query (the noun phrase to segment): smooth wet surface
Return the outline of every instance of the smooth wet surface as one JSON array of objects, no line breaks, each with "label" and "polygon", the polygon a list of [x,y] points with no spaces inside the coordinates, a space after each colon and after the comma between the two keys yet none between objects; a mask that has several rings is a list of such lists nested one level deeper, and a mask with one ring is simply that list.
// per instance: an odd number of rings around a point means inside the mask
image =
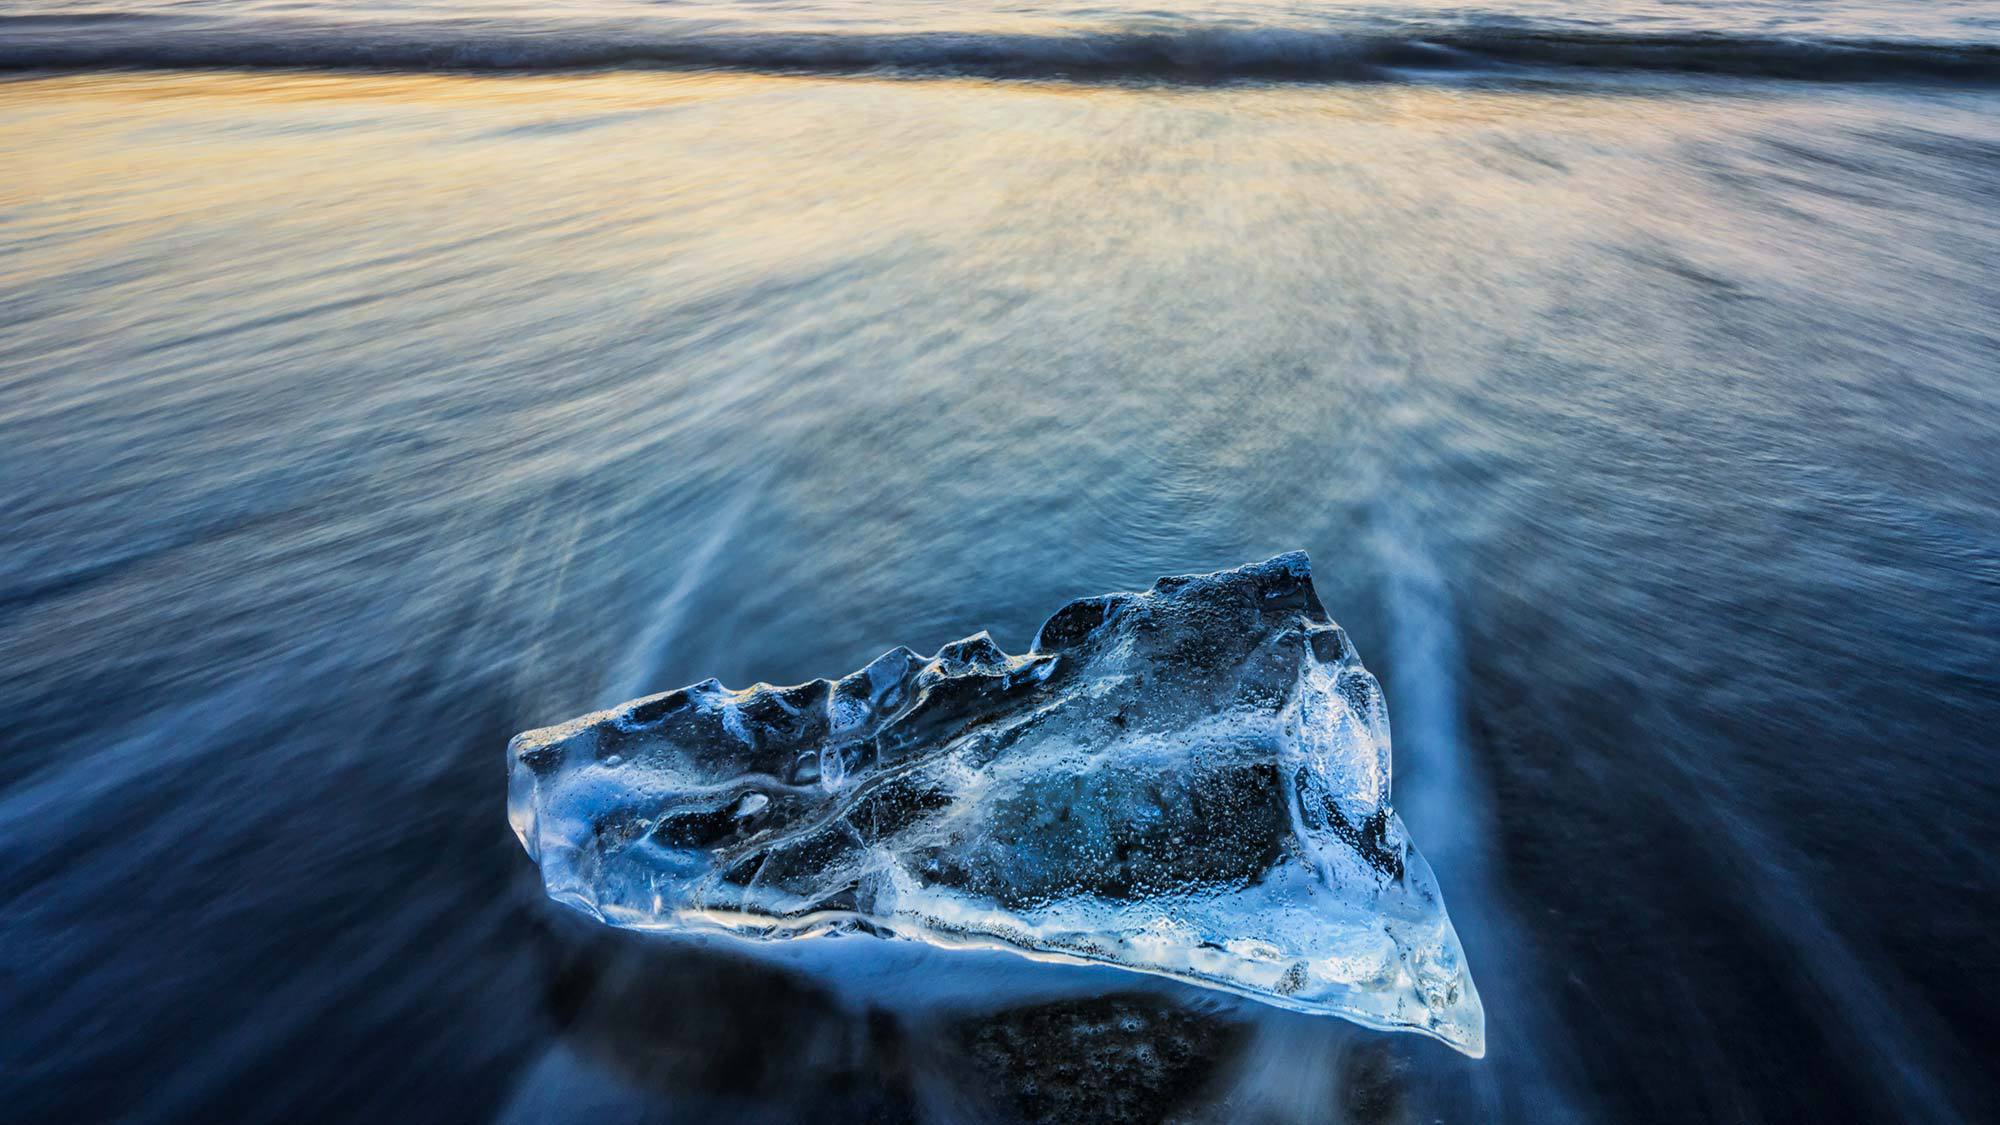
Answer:
[{"label": "smooth wet surface", "polygon": [[[1704,81],[1194,88],[644,74],[501,78],[159,73],[24,78],[0,92],[0,806],[1,1094],[21,1117],[571,1119],[1157,1117],[1394,1120],[1956,1120],[1992,1114],[1999,794],[1990,764],[2000,665],[2000,99],[1979,90]],[[1396,805],[1436,871],[1487,1004],[1489,1056],[1179,996],[1089,998],[992,1013],[845,1009],[811,979],[593,930],[550,906],[505,822],[502,749],[513,732],[712,674],[733,685],[843,673],[899,642],[924,650],[986,627],[1011,651],[1067,599],[1308,548],[1321,597],[1386,684],[1396,738]]]}]

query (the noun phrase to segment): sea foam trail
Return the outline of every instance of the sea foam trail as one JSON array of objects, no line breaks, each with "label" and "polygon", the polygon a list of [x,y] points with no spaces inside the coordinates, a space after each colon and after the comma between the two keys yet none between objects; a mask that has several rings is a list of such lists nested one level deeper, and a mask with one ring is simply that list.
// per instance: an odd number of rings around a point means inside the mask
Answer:
[{"label": "sea foam trail", "polygon": [[155,18],[66,23],[64,16],[0,17],[0,69],[60,71],[98,69],[272,69],[498,72],[503,73],[619,68],[706,69],[839,74],[871,72],[1023,79],[1197,83],[1229,81],[1390,81],[1446,73],[1569,71],[1709,75],[1831,82],[1886,81],[2000,84],[2000,46],[1974,43],[1618,33],[1524,28],[1455,27],[1383,33],[1308,28],[1191,26],[1163,29],[1111,29],[1070,32],[752,33],[579,24],[556,27],[443,21],[361,25],[314,23],[202,24]]},{"label": "sea foam trail", "polygon": [[[1496,893],[1501,882],[1492,853],[1494,813],[1465,728],[1463,688],[1466,668],[1454,598],[1435,560],[1435,545],[1426,543],[1408,520],[1387,513],[1376,527],[1377,548],[1385,565],[1391,666],[1396,670],[1392,719],[1402,769],[1397,802],[1407,818],[1438,838],[1436,868],[1450,884],[1455,902],[1477,919],[1474,948],[1485,947],[1488,987],[1496,997],[1494,1019],[1506,1032],[1495,1036],[1494,1066],[1470,1072],[1472,1104],[1463,1110],[1484,1120],[1580,1121],[1590,1119],[1577,1103],[1574,1076],[1563,1073],[1550,1046],[1559,1041],[1540,966],[1527,959],[1515,910]],[[1496,1068],[1506,1068],[1505,1082],[1495,1074]]]}]

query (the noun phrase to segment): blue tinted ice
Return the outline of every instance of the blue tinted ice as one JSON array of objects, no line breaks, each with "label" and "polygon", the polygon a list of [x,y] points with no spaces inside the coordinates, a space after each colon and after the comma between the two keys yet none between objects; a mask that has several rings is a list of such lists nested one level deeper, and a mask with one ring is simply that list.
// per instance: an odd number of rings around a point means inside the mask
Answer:
[{"label": "blue tinted ice", "polygon": [[923,657],[900,647],[841,680],[729,690],[713,680],[517,736],[509,746],[510,820],[554,898],[615,926],[658,931],[726,931],[757,941],[858,931],[952,947],[988,947],[1154,973],[1376,1028],[1425,1032],[1473,1056],[1484,1053],[1483,1011],[1431,872],[1390,806],[1390,736],[1380,688],[1314,594],[1307,557],[1297,553],[1219,574],[1162,579],[1147,591],[1076,600],[1046,621],[1028,652],[1008,656],[983,632]]}]

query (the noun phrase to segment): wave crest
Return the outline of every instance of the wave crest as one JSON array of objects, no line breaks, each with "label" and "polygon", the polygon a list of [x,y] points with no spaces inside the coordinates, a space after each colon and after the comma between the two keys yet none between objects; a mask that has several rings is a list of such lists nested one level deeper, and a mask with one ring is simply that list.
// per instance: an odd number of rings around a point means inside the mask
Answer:
[{"label": "wave crest", "polygon": [[1984,84],[2000,83],[2000,45],[1696,35],[1648,35],[1474,27],[1391,34],[1308,29],[1192,27],[1167,30],[1113,30],[1066,33],[696,33],[442,25],[375,27],[163,28],[154,21],[122,33],[101,17],[71,26],[56,17],[0,17],[0,69],[15,71],[107,69],[273,69],[510,72],[645,68],[851,74],[873,72],[1017,79],[1175,82],[1392,80],[1435,72],[1651,72],[1833,82],[1914,81]]}]

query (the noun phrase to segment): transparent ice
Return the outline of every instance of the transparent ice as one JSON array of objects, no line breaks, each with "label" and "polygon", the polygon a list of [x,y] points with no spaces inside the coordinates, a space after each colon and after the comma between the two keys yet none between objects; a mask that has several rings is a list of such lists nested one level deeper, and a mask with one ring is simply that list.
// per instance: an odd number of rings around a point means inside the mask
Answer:
[{"label": "transparent ice", "polygon": [[728,933],[759,942],[858,932],[952,948],[1001,948],[1038,958],[1107,964],[1221,989],[1282,1007],[1431,1035],[1474,1057],[1484,1053],[1483,1010],[1431,871],[1390,806],[1390,736],[1381,689],[1319,602],[1302,552],[1231,571],[1160,579],[1150,590],[1075,600],[1047,620],[1027,653],[1008,656],[983,632],[924,657],[900,647],[841,680],[731,690],[712,680],[515,737],[509,747],[509,818],[554,898],[614,926],[653,931]]}]

